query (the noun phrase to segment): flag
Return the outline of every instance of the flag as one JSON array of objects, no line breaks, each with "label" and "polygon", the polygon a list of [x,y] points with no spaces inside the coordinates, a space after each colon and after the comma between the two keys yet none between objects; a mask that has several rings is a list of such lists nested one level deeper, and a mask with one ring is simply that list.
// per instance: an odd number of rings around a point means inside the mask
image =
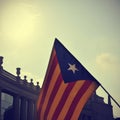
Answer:
[{"label": "flag", "polygon": [[54,44],[52,51],[45,78],[37,103],[37,110],[38,120],[78,120],[80,114],[85,104],[92,94],[98,87],[99,85],[99,83],[83,66],[67,49],[66,49],[56,38]]}]

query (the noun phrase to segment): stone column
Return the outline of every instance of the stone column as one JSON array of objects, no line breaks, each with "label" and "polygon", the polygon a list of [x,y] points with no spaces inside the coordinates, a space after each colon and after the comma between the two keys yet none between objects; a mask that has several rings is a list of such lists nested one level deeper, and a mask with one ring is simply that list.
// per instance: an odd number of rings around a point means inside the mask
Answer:
[{"label": "stone column", "polygon": [[20,120],[27,120],[27,100],[25,98],[21,98],[21,103],[20,116]]},{"label": "stone column", "polygon": [[37,120],[37,106],[36,108],[37,104],[36,106],[36,101],[34,101],[34,120]]},{"label": "stone column", "polygon": [[13,97],[13,104],[14,116],[14,120],[20,120],[20,97],[16,95],[14,96]]},{"label": "stone column", "polygon": [[2,92],[0,88],[0,120],[2,119],[1,116],[1,104]]},{"label": "stone column", "polygon": [[32,100],[28,100],[28,105],[27,116],[27,120],[34,120],[34,105]]}]

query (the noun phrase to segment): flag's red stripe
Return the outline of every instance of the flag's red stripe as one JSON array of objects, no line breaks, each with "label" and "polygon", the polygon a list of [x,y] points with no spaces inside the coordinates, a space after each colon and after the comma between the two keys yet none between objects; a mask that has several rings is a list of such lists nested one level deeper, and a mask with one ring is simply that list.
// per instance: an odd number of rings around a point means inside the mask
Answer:
[{"label": "flag's red stripe", "polygon": [[44,116],[45,114],[44,119],[45,120],[47,120],[47,116],[49,112],[50,108],[55,97],[60,85],[62,82],[62,77],[60,73],[57,79],[52,92],[47,106],[46,109]]},{"label": "flag's red stripe", "polygon": [[[54,59],[56,55],[56,53],[55,49],[53,49],[51,55],[50,59],[46,73],[44,80],[45,79],[46,80],[48,76],[53,63]],[[43,87],[45,83],[46,84],[47,81],[44,81],[43,83]]]},{"label": "flag's red stripe", "polygon": [[[53,74],[55,68],[57,64],[57,59],[56,54],[55,56],[52,63],[50,70],[48,74],[48,76],[45,81],[47,81],[45,85],[44,83],[44,89],[42,99],[41,99],[39,108],[38,112],[39,116],[41,114],[41,109],[44,102],[45,97],[47,92],[50,81]],[[40,118],[41,117],[39,117],[39,118]]]},{"label": "flag's red stripe", "polygon": [[69,84],[68,82],[68,86],[67,86],[61,99],[59,104],[56,109],[53,115],[52,120],[57,120],[58,116],[64,105],[66,100],[67,100],[68,96],[69,96],[70,92],[74,86],[75,84],[75,82],[73,82]]},{"label": "flag's red stripe", "polygon": [[56,54],[55,50],[53,48],[50,59],[48,66],[48,68],[46,72],[46,73],[42,87],[40,91],[40,94],[37,101],[37,112],[39,110],[40,102],[42,98],[44,88],[46,83],[45,79],[47,78],[49,72],[54,58]]},{"label": "flag's red stripe", "polygon": [[70,107],[66,115],[65,120],[70,120],[73,112],[74,112],[74,108],[75,110],[77,103],[78,105],[78,102],[84,94],[89,87],[93,81],[87,80],[86,81],[83,85],[82,87],[77,94]]}]

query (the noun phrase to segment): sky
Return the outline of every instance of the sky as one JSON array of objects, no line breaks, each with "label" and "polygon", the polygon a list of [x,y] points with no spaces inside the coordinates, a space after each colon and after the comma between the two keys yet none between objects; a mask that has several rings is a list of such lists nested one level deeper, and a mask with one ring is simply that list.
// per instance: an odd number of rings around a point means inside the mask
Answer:
[{"label": "sky", "polygon": [[[36,81],[39,81],[41,87],[43,82],[51,52],[55,38],[59,39],[64,46],[69,50],[104,87],[113,97],[120,104],[120,93],[119,95],[120,87],[120,42],[120,1],[118,0],[62,0],[59,1],[55,0],[45,0],[47,1],[39,0],[0,0],[0,56],[4,56],[4,63],[3,65],[4,69],[12,73],[12,74],[16,74],[16,68],[19,67],[21,68],[21,79],[25,75],[27,75],[27,79],[29,82],[32,77],[36,85]],[[120,117],[120,109],[112,100],[113,109],[114,113],[114,117]],[[107,102],[107,94],[99,87],[97,91],[97,94],[105,98],[105,102]]]}]

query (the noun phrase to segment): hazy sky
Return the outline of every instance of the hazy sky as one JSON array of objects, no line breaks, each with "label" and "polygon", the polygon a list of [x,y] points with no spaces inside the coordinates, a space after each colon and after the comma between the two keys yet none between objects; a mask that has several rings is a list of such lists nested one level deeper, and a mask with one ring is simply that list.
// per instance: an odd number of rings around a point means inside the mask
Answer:
[{"label": "hazy sky", "polygon": [[[23,78],[24,75],[27,75],[29,81],[32,77],[36,83],[36,81],[39,81],[41,87],[47,67],[52,47],[53,47],[54,39],[58,38],[64,45],[88,70],[107,90],[116,100],[119,104],[120,102],[120,48],[119,50],[120,44],[120,1],[118,0],[65,0],[45,0],[47,1],[39,0],[0,0],[0,55],[4,57],[4,63],[3,65],[4,69],[14,74],[16,73],[16,68],[21,66],[21,77]],[[114,110],[114,116],[120,116],[120,109],[112,102]],[[106,98],[107,96],[103,90],[100,87],[97,91],[98,94]]]}]

